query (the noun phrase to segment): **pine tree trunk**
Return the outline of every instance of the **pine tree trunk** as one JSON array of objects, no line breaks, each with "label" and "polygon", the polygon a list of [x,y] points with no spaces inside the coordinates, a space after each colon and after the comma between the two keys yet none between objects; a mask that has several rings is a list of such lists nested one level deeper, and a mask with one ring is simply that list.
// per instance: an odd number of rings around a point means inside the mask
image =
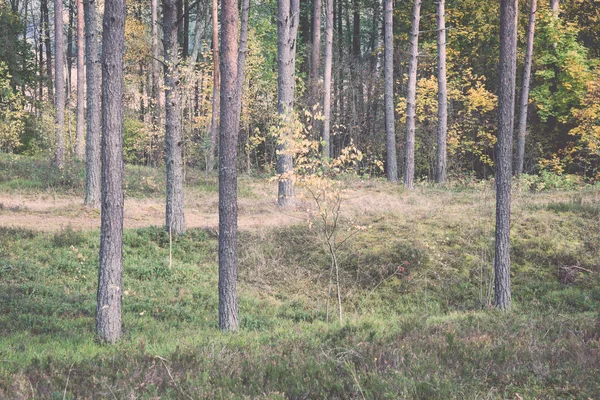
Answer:
[{"label": "pine tree trunk", "polygon": [[501,0],[500,29],[500,52],[498,102],[498,117],[499,121],[498,138],[496,146],[496,209],[495,260],[494,264],[495,278],[495,304],[499,309],[509,310],[511,302],[510,255],[510,214],[512,163],[512,141],[514,126],[515,87],[516,75],[517,18],[518,0]]},{"label": "pine tree trunk", "polygon": [[447,88],[446,65],[446,39],[445,16],[445,0],[438,0],[437,5],[437,36],[438,58],[438,129],[436,167],[436,179],[437,183],[442,184],[446,183],[447,173]]},{"label": "pine tree trunk", "polygon": [[151,0],[151,18],[152,30],[151,34],[152,38],[152,87],[153,121],[154,127],[158,130],[162,125],[162,110],[164,109],[162,100],[161,85],[161,67],[159,59],[158,18],[158,0]]},{"label": "pine tree trunk", "polygon": [[527,123],[529,96],[530,82],[533,50],[535,23],[537,8],[537,0],[530,0],[530,14],[527,37],[527,46],[526,51],[521,94],[520,109],[518,129],[517,154],[516,158],[515,175],[518,177],[523,171],[525,152],[525,143]]},{"label": "pine tree trunk", "polygon": [[241,9],[242,13],[241,17],[239,46],[237,67],[238,69],[236,85],[236,90],[238,115],[237,119],[238,121],[238,125],[235,132],[239,132],[239,122],[241,113],[242,105],[243,91],[245,75],[245,61],[248,50],[247,46],[248,38],[248,28],[250,0],[242,0],[241,5]]},{"label": "pine tree trunk", "polygon": [[84,7],[86,38],[86,48],[87,120],[86,153],[86,179],[85,198],[84,203],[90,207],[100,207],[101,185],[101,158],[100,149],[101,127],[101,72],[100,68],[97,17],[96,0],[84,0]]},{"label": "pine tree trunk", "polygon": [[393,55],[394,50],[393,45],[393,0],[385,0],[385,12],[384,16],[385,34],[384,74],[385,86],[385,121],[387,158],[386,156],[387,178],[389,182],[398,182],[395,127],[394,102]]},{"label": "pine tree trunk", "polygon": [[76,132],[76,155],[78,159],[83,160],[85,157],[84,127],[85,123],[85,92],[84,87],[85,87],[84,46],[84,19],[83,0],[77,0],[77,109]]},{"label": "pine tree trunk", "polygon": [[[309,94],[309,104],[311,112],[317,111],[314,107],[318,105],[319,99],[320,53],[321,53],[321,0],[313,0],[313,16],[312,39],[312,49]],[[313,121],[313,130],[317,124]]]},{"label": "pine tree trunk", "polygon": [[201,5],[200,1],[197,5],[197,9],[196,20],[194,30],[194,42],[191,55],[191,62],[195,63],[198,61],[198,57],[200,52],[201,41],[202,35],[201,26],[202,28],[201,20],[202,16],[201,11]]},{"label": "pine tree trunk", "polygon": [[41,10],[42,24],[44,32],[44,44],[46,55],[46,71],[47,77],[48,97],[48,101],[54,97],[53,85],[52,56],[51,47],[50,30],[49,19],[48,0],[41,0],[40,3]]},{"label": "pine tree trunk", "polygon": [[122,261],[124,192],[123,185],[123,66],[125,12],[125,0],[105,0],[103,27],[102,60],[102,195],[100,254],[96,322],[96,334],[102,342],[114,343],[120,338],[122,331],[121,313],[122,299]]},{"label": "pine tree trunk", "polygon": [[214,166],[218,135],[218,124],[220,88],[219,53],[218,26],[218,0],[212,0],[212,31],[213,53],[213,86],[212,115],[209,136],[208,162],[206,167],[209,172],[213,170]]},{"label": "pine tree trunk", "polygon": [[414,189],[415,162],[414,158],[415,144],[416,93],[418,56],[418,44],[420,16],[420,11],[422,0],[414,0],[412,23],[412,27],[410,37],[410,54],[408,80],[407,107],[406,118],[407,122],[405,150],[404,186],[409,189]]},{"label": "pine tree trunk", "polygon": [[326,4],[325,19],[326,17],[325,34],[324,64],[323,83],[324,81],[323,103],[323,118],[322,139],[324,143],[323,150],[323,155],[327,158],[331,157],[330,135],[331,125],[331,106],[332,72],[333,42],[333,26],[334,22],[333,15],[333,0],[325,0]]},{"label": "pine tree trunk", "polygon": [[182,48],[183,58],[187,58],[189,54],[189,12],[190,14],[189,5],[189,0],[183,0],[183,13],[184,11],[183,20],[183,29]]},{"label": "pine tree trunk", "polygon": [[556,17],[558,17],[559,9],[560,5],[559,0],[550,0],[550,4],[552,12],[554,13]]},{"label": "pine tree trunk", "polygon": [[63,18],[63,8],[62,1],[54,1],[55,43],[55,120],[55,142],[54,157],[53,164],[59,168],[63,168],[65,160],[65,135],[64,131],[65,125],[65,76],[64,53]]},{"label": "pine tree trunk", "polygon": [[221,79],[222,86],[221,97],[221,116],[219,160],[219,280],[218,284],[219,296],[219,329],[227,331],[238,331],[237,270],[237,218],[238,214],[237,195],[237,148],[239,120],[239,104],[236,92],[237,88],[238,68],[238,9],[236,0],[222,0],[222,10],[221,19],[222,33],[221,50],[222,54],[221,67],[222,74]]},{"label": "pine tree trunk", "polygon": [[278,149],[277,171],[280,176],[278,184],[278,205],[283,206],[288,206],[292,204],[293,198],[293,181],[289,175],[293,172],[293,162],[292,155],[288,153],[288,146],[286,142],[291,135],[289,126],[293,123],[293,118],[295,83],[296,42],[299,20],[299,0],[278,0],[278,111],[283,130]]},{"label": "pine tree trunk", "polygon": [[166,165],[166,231],[172,234],[179,235],[185,233],[183,174],[183,146],[181,112],[181,97],[179,89],[179,57],[177,13],[177,0],[163,0],[163,24],[165,55],[165,88],[166,116],[165,123]]}]

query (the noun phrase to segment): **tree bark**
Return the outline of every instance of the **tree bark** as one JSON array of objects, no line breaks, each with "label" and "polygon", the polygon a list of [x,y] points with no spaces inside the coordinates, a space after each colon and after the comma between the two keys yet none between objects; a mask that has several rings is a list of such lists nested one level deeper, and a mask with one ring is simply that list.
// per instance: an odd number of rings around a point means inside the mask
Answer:
[{"label": "tree bark", "polygon": [[510,255],[510,214],[512,163],[515,93],[516,65],[517,27],[518,4],[517,0],[501,0],[500,21],[500,60],[499,64],[498,117],[499,121],[498,138],[496,146],[496,209],[495,260],[494,264],[495,278],[495,303],[498,308],[508,310],[511,304]]},{"label": "tree bark", "polygon": [[558,16],[560,4],[559,0],[550,0],[550,4],[552,12],[554,13],[557,18]]},{"label": "tree bark", "polygon": [[83,160],[85,156],[84,128],[85,122],[85,92],[84,87],[85,87],[84,46],[84,19],[83,0],[77,0],[77,109],[76,132],[76,155],[78,159]]},{"label": "tree bark", "polygon": [[533,46],[534,41],[535,23],[537,8],[537,0],[530,0],[530,14],[527,37],[527,44],[523,74],[518,130],[517,155],[516,159],[515,174],[518,177],[523,171],[525,152],[525,143],[527,123],[529,96],[530,82],[532,62]]},{"label": "tree bark", "polygon": [[278,205],[283,206],[290,206],[293,200],[293,181],[290,176],[293,169],[293,160],[287,142],[291,136],[290,127],[293,121],[295,78],[296,43],[299,20],[299,0],[278,0],[278,87],[278,110],[281,126],[283,130],[278,149],[277,171],[280,176],[278,184]]},{"label": "tree bark", "polygon": [[323,104],[323,120],[322,139],[324,144],[323,149],[323,156],[327,158],[331,157],[330,135],[331,125],[331,95],[332,77],[333,37],[333,26],[334,22],[333,15],[333,0],[325,0],[326,4],[325,19],[326,17],[325,36],[324,63],[323,83],[324,81]]},{"label": "tree bark", "polygon": [[172,234],[179,235],[185,233],[183,174],[183,146],[181,112],[181,97],[179,89],[179,61],[177,0],[163,0],[163,26],[165,53],[165,88],[166,114],[165,123],[166,165],[166,231]]},{"label": "tree bark", "polygon": [[162,126],[162,110],[164,109],[162,100],[161,87],[161,74],[160,70],[161,68],[159,59],[158,18],[158,0],[151,0],[151,19],[152,29],[151,33],[152,39],[152,85],[153,123],[155,128]]},{"label": "tree bark", "polygon": [[[311,112],[315,112],[319,101],[319,86],[321,42],[321,0],[313,0],[313,16],[312,39],[312,50],[310,75],[309,98],[309,104]],[[317,124],[313,122],[313,129]]]},{"label": "tree bark", "polygon": [[219,280],[218,284],[219,296],[219,329],[227,331],[238,331],[237,270],[237,218],[238,214],[237,195],[237,149],[239,118],[239,103],[237,95],[238,61],[238,9],[236,0],[222,0],[222,8],[221,19],[222,33],[221,50],[222,54],[221,67],[222,72],[221,81],[223,90],[221,92],[221,116],[219,162]]},{"label": "tree bark", "polygon": [[447,173],[447,88],[446,65],[446,39],[445,16],[445,0],[438,0],[437,5],[437,36],[438,58],[438,131],[437,146],[436,169],[436,179],[437,183],[442,184],[446,183]]},{"label": "tree bark", "polygon": [[100,254],[96,322],[96,334],[102,342],[114,343],[120,338],[122,331],[121,313],[122,299],[122,249],[124,192],[123,187],[123,66],[125,12],[125,0],[105,0],[103,25],[102,64],[102,77],[102,194]]},{"label": "tree bark", "polygon": [[213,90],[212,111],[212,115],[210,127],[209,138],[210,142],[209,147],[208,162],[206,167],[209,172],[213,170],[214,166],[216,149],[217,148],[218,126],[220,87],[219,54],[218,25],[218,0],[212,0],[212,31],[213,53]]},{"label": "tree bark", "polygon": [[404,186],[409,189],[414,189],[415,162],[414,158],[415,140],[416,89],[417,81],[418,49],[419,28],[420,18],[420,11],[422,0],[414,0],[412,26],[410,37],[410,55],[408,79],[407,108],[407,122],[405,152]]},{"label": "tree bark", "polygon": [[63,22],[63,8],[62,1],[54,1],[55,43],[55,133],[55,142],[54,157],[53,164],[59,168],[63,168],[65,160],[65,136],[64,132],[65,116],[65,80],[64,49]]},{"label": "tree bark", "polygon": [[42,24],[44,32],[44,43],[46,55],[46,59],[48,96],[48,101],[54,97],[53,88],[52,56],[51,47],[50,30],[49,19],[48,0],[41,0],[40,3],[41,10]]},{"label": "tree bark", "polygon": [[99,46],[98,37],[96,0],[84,0],[84,9],[86,38],[86,71],[87,77],[86,81],[87,87],[87,120],[86,153],[86,173],[85,204],[92,207],[99,207],[101,194],[101,158],[100,149],[101,127],[101,76],[99,54]]},{"label": "tree bark", "polygon": [[389,182],[398,182],[396,146],[394,103],[394,92],[393,88],[394,84],[393,73],[393,0],[385,0],[385,14],[384,18],[385,30],[385,49],[384,60],[385,64],[384,68],[385,92],[385,121],[387,158],[386,156],[387,178]]},{"label": "tree bark", "polygon": [[191,62],[197,62],[200,51],[202,32],[201,28],[202,28],[201,20],[202,16],[201,9],[201,4],[202,3],[198,2],[197,7],[197,12],[195,25],[194,30],[194,42],[191,55]]},{"label": "tree bark", "polygon": [[247,46],[248,38],[248,27],[250,0],[242,0],[241,5],[241,9],[242,13],[241,17],[239,47],[237,69],[238,67],[236,86],[237,106],[238,118],[237,116],[238,124],[236,130],[239,134],[239,122],[241,113],[244,81],[245,77],[245,61],[248,50]]},{"label": "tree bark", "polygon": [[182,48],[183,58],[187,58],[189,54],[189,12],[190,14],[189,5],[189,0],[183,0],[183,33]]}]

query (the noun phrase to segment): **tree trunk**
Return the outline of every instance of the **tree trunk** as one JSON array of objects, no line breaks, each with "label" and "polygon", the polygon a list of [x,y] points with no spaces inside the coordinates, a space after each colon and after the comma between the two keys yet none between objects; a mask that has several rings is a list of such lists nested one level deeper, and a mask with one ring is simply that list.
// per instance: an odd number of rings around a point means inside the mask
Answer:
[{"label": "tree trunk", "polygon": [[445,0],[438,0],[437,5],[437,36],[438,58],[438,130],[437,147],[436,170],[436,179],[437,183],[442,184],[446,183],[447,173],[447,95],[446,60],[446,39],[445,16]]},{"label": "tree trunk", "polygon": [[[237,154],[239,118],[239,104],[237,96],[238,58],[238,9],[236,0],[222,0],[222,12],[221,17],[222,35],[221,48],[223,57],[221,63],[222,74],[220,142],[219,157],[219,280],[218,284],[219,296],[219,329],[227,331],[238,331],[237,268],[237,218],[238,214],[237,195]],[[215,48],[219,42],[215,41]]]},{"label": "tree trunk", "polygon": [[525,142],[527,123],[529,97],[530,81],[532,61],[533,47],[536,15],[537,9],[537,0],[530,0],[530,14],[527,37],[527,46],[526,51],[521,94],[520,109],[518,129],[517,156],[515,170],[515,175],[518,177],[523,171],[525,152]]},{"label": "tree trunk", "polygon": [[50,30],[49,19],[48,0],[40,0],[42,19],[42,23],[44,31],[44,43],[46,55],[47,80],[48,94],[48,101],[53,98],[53,82],[52,59],[51,47]]},{"label": "tree trunk", "polygon": [[289,149],[287,142],[291,135],[290,126],[293,122],[294,115],[293,111],[294,105],[295,77],[296,42],[299,20],[299,0],[278,0],[278,87],[278,111],[283,130],[278,149],[277,171],[280,176],[278,184],[278,205],[283,206],[291,205],[293,198],[293,181],[289,175],[293,172],[293,162],[292,155],[288,153]]},{"label": "tree trunk", "polygon": [[[321,52],[321,0],[313,0],[313,16],[312,39],[312,51],[310,75],[309,98],[309,103],[310,109],[313,113],[317,111],[315,107],[318,105],[319,99],[320,54]],[[316,124],[313,119],[313,129],[316,128]]]},{"label": "tree trunk", "polygon": [[65,135],[64,131],[65,117],[65,80],[64,49],[63,22],[63,8],[62,1],[54,1],[55,43],[55,138],[54,165],[59,168],[63,168],[65,160]]},{"label": "tree trunk", "polygon": [[326,5],[325,20],[326,18],[325,35],[324,64],[323,82],[324,80],[323,105],[323,120],[322,139],[324,143],[323,150],[323,156],[327,158],[331,157],[330,135],[331,119],[331,88],[332,84],[331,79],[332,72],[333,42],[333,26],[334,22],[333,17],[333,0],[326,0]]},{"label": "tree trunk", "polygon": [[217,146],[218,126],[219,103],[220,91],[219,51],[218,28],[218,0],[212,0],[212,31],[213,53],[213,89],[212,114],[209,137],[210,142],[209,147],[208,162],[206,167],[208,172],[212,171],[214,167],[215,155]]},{"label": "tree trunk", "polygon": [[102,60],[102,192],[100,253],[96,321],[96,334],[102,342],[114,343],[120,338],[122,330],[121,316],[122,294],[122,261],[124,192],[123,187],[123,67],[125,12],[125,0],[105,0],[103,27]]},{"label": "tree trunk", "polygon": [[183,58],[187,58],[189,54],[189,12],[190,14],[189,5],[189,0],[184,0],[183,3],[183,33],[182,48]]},{"label": "tree trunk", "polygon": [[200,1],[197,5],[197,12],[195,25],[194,30],[194,42],[191,55],[191,62],[197,62],[200,51],[202,32],[201,28],[202,28],[201,20],[202,16],[201,9],[201,4]]},{"label": "tree trunk", "polygon": [[101,133],[101,73],[100,69],[97,18],[96,0],[84,0],[84,7],[86,36],[86,48],[87,120],[86,153],[86,175],[85,204],[92,207],[100,207],[101,175],[100,141]]},{"label": "tree trunk", "polygon": [[410,54],[408,80],[407,105],[406,119],[407,121],[405,151],[404,186],[409,189],[414,189],[415,162],[414,158],[415,142],[415,125],[416,103],[417,70],[418,60],[418,43],[419,33],[420,11],[422,0],[414,0],[412,27],[410,37]]},{"label": "tree trunk", "polygon": [[514,118],[516,67],[517,27],[518,4],[517,0],[501,0],[500,23],[500,52],[498,102],[498,117],[499,121],[498,138],[496,146],[496,208],[495,261],[494,265],[495,277],[495,304],[499,309],[509,310],[511,302],[510,255],[510,217],[512,153],[513,147],[512,141],[514,126]]},{"label": "tree trunk", "polygon": [[[242,17],[241,15],[240,32],[239,47],[237,69],[238,67],[236,87],[237,105],[238,112],[241,116],[242,101],[244,81],[245,77],[245,61],[248,50],[247,46],[248,38],[248,27],[250,0],[242,0],[241,5]],[[239,122],[240,116],[238,115],[237,119],[238,121],[236,132],[239,132]]]},{"label": "tree trunk", "polygon": [[550,0],[550,4],[552,12],[554,13],[556,17],[558,16],[560,3],[559,4],[559,0]]},{"label": "tree trunk", "polygon": [[183,173],[183,146],[181,112],[181,102],[179,88],[179,61],[178,57],[179,49],[178,45],[177,0],[163,0],[163,26],[165,53],[165,82],[166,120],[165,129],[166,157],[166,231],[172,234],[179,235],[185,233]]},{"label": "tree trunk", "polygon": [[84,88],[85,84],[84,50],[84,19],[83,0],[77,0],[77,109],[76,132],[76,155],[78,159],[83,160],[85,156],[84,128],[85,122],[85,112],[84,108],[85,96]]},{"label": "tree trunk", "polygon": [[396,146],[394,103],[394,89],[393,66],[393,0],[385,0],[385,12],[384,16],[385,36],[384,74],[385,86],[385,122],[387,159],[386,157],[387,177],[388,181],[393,182],[398,182]]},{"label": "tree trunk", "polygon": [[[68,14],[67,41],[66,61],[67,63],[67,82],[66,86],[67,100],[67,108],[70,108],[70,103],[72,87],[72,75],[73,51],[73,36],[74,14],[74,9],[77,7],[73,4],[75,0],[69,0],[68,10]],[[67,119],[70,121],[70,118]]]}]

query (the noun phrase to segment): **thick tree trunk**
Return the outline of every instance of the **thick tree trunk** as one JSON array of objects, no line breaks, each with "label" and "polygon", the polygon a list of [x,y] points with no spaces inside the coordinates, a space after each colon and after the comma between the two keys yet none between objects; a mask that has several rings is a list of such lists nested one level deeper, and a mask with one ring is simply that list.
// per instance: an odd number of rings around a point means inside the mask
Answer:
[{"label": "thick tree trunk", "polygon": [[87,120],[86,153],[86,181],[85,198],[84,203],[90,207],[100,207],[101,173],[101,160],[100,149],[101,127],[101,75],[99,55],[99,46],[98,37],[96,0],[84,0],[84,7],[86,38],[86,48]]},{"label": "thick tree trunk", "polygon": [[55,120],[55,142],[54,157],[53,161],[54,165],[61,169],[64,165],[65,159],[65,135],[64,131],[65,123],[65,76],[64,53],[63,18],[63,8],[62,1],[54,1],[55,43]]},{"label": "thick tree trunk", "polygon": [[83,0],[77,0],[77,109],[76,132],[76,150],[75,152],[78,159],[83,160],[85,156],[84,128],[85,122],[85,92],[84,87],[85,87],[84,46],[84,19]]},{"label": "thick tree trunk", "polygon": [[535,25],[536,14],[537,10],[537,0],[530,0],[530,14],[527,37],[527,44],[523,74],[522,88],[521,92],[520,109],[518,129],[517,156],[516,155],[515,175],[518,177],[523,171],[525,152],[525,143],[527,123],[529,97],[530,81],[533,49]]},{"label": "thick tree trunk", "polygon": [[113,343],[120,338],[122,330],[121,314],[122,296],[122,248],[124,192],[123,185],[123,66],[125,12],[125,0],[105,0],[103,27],[102,62],[102,192],[100,254],[96,322],[96,334],[101,341]]},{"label": "thick tree trunk", "polygon": [[[315,107],[319,101],[320,56],[321,50],[321,0],[313,0],[313,16],[312,39],[312,49],[309,94],[309,105],[312,113],[316,111]],[[313,128],[317,126],[313,123]]]},{"label": "thick tree trunk", "polygon": [[206,167],[209,172],[213,170],[214,166],[218,135],[218,124],[220,88],[219,53],[218,26],[218,0],[212,0],[212,31],[213,53],[213,88],[212,111],[212,115],[210,127],[209,138],[210,142],[208,151],[209,153],[207,158],[208,162]]},{"label": "thick tree trunk", "polygon": [[220,143],[219,156],[219,280],[218,284],[219,296],[219,329],[227,331],[238,331],[237,270],[237,218],[238,214],[237,195],[237,148],[239,120],[239,102],[237,97],[238,59],[238,9],[236,0],[222,0],[222,12],[221,16],[222,36],[221,47],[222,57],[221,66],[222,74]]},{"label": "thick tree trunk", "polygon": [[165,55],[165,87],[166,115],[165,122],[166,166],[166,231],[172,234],[179,235],[185,232],[183,173],[183,146],[181,112],[181,101],[179,87],[179,57],[177,13],[177,0],[163,0],[163,24]]},{"label": "thick tree trunk", "polygon": [[333,15],[333,0],[325,0],[326,4],[325,19],[326,19],[325,34],[324,65],[323,82],[324,82],[323,101],[323,118],[322,139],[324,143],[323,150],[323,155],[327,158],[331,157],[330,135],[331,125],[331,99],[333,44],[333,26],[334,22]]},{"label": "thick tree trunk", "polygon": [[441,184],[446,183],[447,171],[447,88],[446,65],[446,39],[445,16],[445,0],[438,0],[437,5],[437,36],[438,58],[438,129],[436,167],[436,181]]},{"label": "thick tree trunk", "polygon": [[495,261],[494,265],[495,277],[495,303],[498,308],[508,310],[511,304],[510,254],[510,213],[512,166],[512,154],[513,146],[512,141],[514,126],[515,87],[516,67],[517,26],[518,4],[517,0],[501,0],[500,29],[500,60],[499,64],[498,117],[499,121],[498,140],[496,146],[496,208]]},{"label": "thick tree trunk", "polygon": [[410,54],[408,80],[407,105],[406,119],[407,121],[405,151],[404,186],[409,189],[414,189],[415,162],[414,158],[415,142],[416,94],[417,76],[418,54],[419,22],[420,24],[420,11],[422,0],[414,0],[412,23],[412,27],[410,35]]},{"label": "thick tree trunk", "polygon": [[385,116],[386,144],[387,158],[386,156],[387,177],[388,181],[397,182],[398,180],[396,145],[394,106],[394,98],[393,59],[393,0],[385,0],[385,14],[384,18],[385,32],[385,52],[384,59],[385,101]]},{"label": "thick tree trunk", "polygon": [[278,205],[283,206],[291,205],[293,198],[293,181],[290,176],[293,171],[293,162],[292,155],[288,153],[289,149],[287,142],[291,134],[289,126],[293,123],[293,118],[295,83],[296,42],[299,20],[299,0],[278,0],[278,111],[283,130],[278,149],[277,170],[280,177],[278,184]]}]

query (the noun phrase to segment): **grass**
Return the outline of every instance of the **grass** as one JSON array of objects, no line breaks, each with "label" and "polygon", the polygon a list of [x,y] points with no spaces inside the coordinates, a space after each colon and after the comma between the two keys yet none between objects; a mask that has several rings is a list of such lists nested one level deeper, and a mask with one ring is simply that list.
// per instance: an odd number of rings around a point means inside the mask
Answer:
[{"label": "grass", "polygon": [[[512,241],[513,311],[507,315],[489,307],[493,241],[493,194],[487,185],[470,189],[419,188],[407,193],[377,181],[354,184],[353,197],[346,201],[347,217],[370,227],[357,233],[339,248],[345,324],[324,321],[329,263],[317,230],[301,224],[241,233],[240,242],[240,333],[224,334],[217,329],[217,239],[211,231],[191,230],[173,244],[173,265],[169,267],[169,239],[161,228],[152,227],[124,231],[123,340],[113,347],[94,341],[95,296],[100,232],[74,230],[68,227],[52,234],[0,227],[0,398],[221,398],[225,399],[410,398],[435,399],[496,398],[596,398],[600,390],[600,235],[597,210],[598,190],[543,193],[516,192],[514,198]],[[560,283],[560,268],[575,265],[582,268],[568,283]],[[346,232],[351,223],[345,221],[341,229]],[[363,187],[371,196],[362,196]]]}]

